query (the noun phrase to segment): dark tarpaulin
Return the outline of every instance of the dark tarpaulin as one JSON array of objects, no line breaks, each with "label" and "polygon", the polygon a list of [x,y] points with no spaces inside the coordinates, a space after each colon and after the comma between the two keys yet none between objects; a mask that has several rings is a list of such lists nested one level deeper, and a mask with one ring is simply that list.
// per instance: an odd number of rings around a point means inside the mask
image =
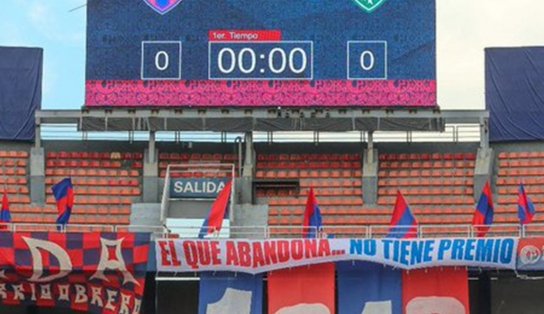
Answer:
[{"label": "dark tarpaulin", "polygon": [[522,47],[518,48],[486,48],[485,53],[486,77],[486,107],[490,112],[490,141],[496,142],[505,141],[528,141],[544,139],[544,47]]},{"label": "dark tarpaulin", "polygon": [[35,120],[34,115],[36,110],[41,108],[43,49],[37,48],[0,47],[0,140],[21,140],[25,141],[34,140],[35,136]]}]

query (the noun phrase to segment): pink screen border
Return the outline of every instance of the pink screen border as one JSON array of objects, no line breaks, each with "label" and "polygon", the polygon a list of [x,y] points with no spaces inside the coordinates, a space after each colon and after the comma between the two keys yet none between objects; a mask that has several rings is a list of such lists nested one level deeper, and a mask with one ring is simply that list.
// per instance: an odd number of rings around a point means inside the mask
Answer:
[{"label": "pink screen border", "polygon": [[249,82],[231,81],[86,81],[86,107],[92,107],[250,107],[414,107],[436,107],[436,80],[384,80],[382,81],[254,81]]}]

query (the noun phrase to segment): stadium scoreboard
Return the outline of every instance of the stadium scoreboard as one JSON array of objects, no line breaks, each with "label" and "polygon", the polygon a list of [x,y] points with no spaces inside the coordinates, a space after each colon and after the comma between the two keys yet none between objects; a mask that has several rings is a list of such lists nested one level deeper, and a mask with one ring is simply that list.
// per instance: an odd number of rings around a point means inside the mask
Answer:
[{"label": "stadium scoreboard", "polygon": [[266,1],[246,0],[109,0],[88,2],[87,30],[86,106],[175,107],[270,107],[274,106],[351,107],[431,107],[436,106],[435,0],[270,0]]}]

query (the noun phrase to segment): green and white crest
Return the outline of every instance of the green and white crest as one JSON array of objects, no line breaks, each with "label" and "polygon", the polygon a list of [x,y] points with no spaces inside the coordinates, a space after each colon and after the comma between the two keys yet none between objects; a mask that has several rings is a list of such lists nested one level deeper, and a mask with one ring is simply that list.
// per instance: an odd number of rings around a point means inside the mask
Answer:
[{"label": "green and white crest", "polygon": [[352,0],[357,4],[364,10],[368,13],[372,13],[373,12],[380,7],[387,1],[385,0]]}]

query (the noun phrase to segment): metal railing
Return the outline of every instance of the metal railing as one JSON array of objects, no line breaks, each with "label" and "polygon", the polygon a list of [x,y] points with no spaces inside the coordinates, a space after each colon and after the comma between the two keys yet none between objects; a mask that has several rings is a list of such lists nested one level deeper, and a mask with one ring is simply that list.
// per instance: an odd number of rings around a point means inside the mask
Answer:
[{"label": "metal railing", "polygon": [[[298,238],[303,237],[304,232],[316,234],[320,237],[325,238],[376,238],[395,237],[400,238],[404,237],[415,238],[457,238],[478,237],[478,231],[486,230],[486,237],[539,237],[544,236],[544,224],[537,224],[524,225],[514,224],[495,224],[491,226],[477,226],[465,224],[420,225],[416,227],[410,226],[398,226],[393,229],[388,225],[354,226],[344,225],[328,225],[320,228],[296,226],[248,226],[240,227],[232,226],[223,228],[220,233],[215,230],[211,229],[206,238],[217,238],[227,236],[231,238],[254,238],[258,239],[277,238]],[[197,238],[199,227],[181,227],[177,228],[178,233],[172,233],[165,235],[169,237],[190,238]]]},{"label": "metal railing", "polygon": [[137,232],[157,234],[168,234],[168,229],[162,226],[125,225],[110,225],[88,224],[69,224],[65,225],[59,224],[48,224],[26,223],[9,223],[7,224],[1,224],[0,230],[16,232],[60,232],[64,233],[81,232]]},{"label": "metal railing", "polygon": [[[444,132],[417,132],[411,131],[387,132],[379,131],[374,133],[374,142],[463,142],[480,142],[480,124],[446,124]],[[125,141],[149,141],[149,132],[142,131],[106,132],[83,132],[78,130],[76,124],[51,124],[43,123],[40,128],[40,135],[42,140],[77,140],[88,141],[92,140]],[[367,133],[362,131],[338,132],[311,132],[305,131],[297,132],[293,131],[285,132],[253,132],[253,142],[272,142],[276,143],[289,142],[316,142],[320,143],[333,142],[367,142]],[[238,137],[243,137],[244,133],[226,132],[171,132],[157,131],[155,140],[159,142],[211,142],[234,143]]]},{"label": "metal railing", "polygon": [[[322,238],[370,238],[401,237],[407,234],[414,238],[442,238],[449,237],[456,238],[477,237],[479,231],[486,229],[486,237],[520,237],[524,238],[537,237],[544,237],[544,223],[526,225],[512,224],[495,224],[491,226],[475,226],[466,224],[420,225],[416,227],[408,226],[398,226],[392,231],[389,225],[355,226],[340,226],[330,225],[319,228],[296,226],[226,226],[219,232],[211,227],[204,238],[249,238],[256,239],[279,238],[300,238],[306,232]],[[151,233],[156,238],[198,238],[200,227],[188,226],[176,227],[175,232],[163,226],[124,225],[120,226],[106,225],[82,225],[71,224],[65,225],[20,223],[0,224],[0,230],[15,232],[62,232],[66,233],[75,232],[136,232]]]}]

